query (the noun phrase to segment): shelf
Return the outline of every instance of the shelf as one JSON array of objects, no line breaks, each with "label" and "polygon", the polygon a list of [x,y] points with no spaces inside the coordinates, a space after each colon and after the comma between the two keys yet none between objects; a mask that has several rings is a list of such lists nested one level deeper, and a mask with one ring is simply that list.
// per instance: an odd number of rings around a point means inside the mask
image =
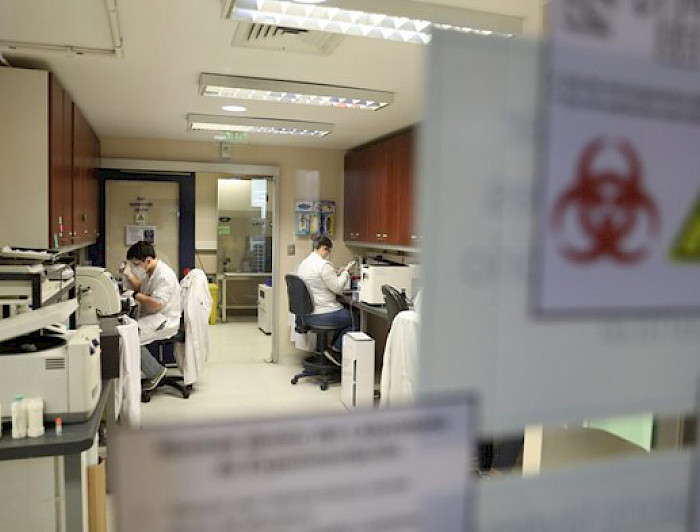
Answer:
[{"label": "shelf", "polygon": [[56,302],[65,294],[76,286],[75,278],[68,281],[47,281],[43,283],[42,290],[42,306],[46,306]]}]

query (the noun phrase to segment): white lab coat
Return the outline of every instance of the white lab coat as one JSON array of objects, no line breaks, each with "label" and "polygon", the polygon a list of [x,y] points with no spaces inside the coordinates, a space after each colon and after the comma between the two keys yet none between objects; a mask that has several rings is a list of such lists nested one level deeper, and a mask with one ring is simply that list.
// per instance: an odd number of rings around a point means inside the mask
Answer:
[{"label": "white lab coat", "polygon": [[116,327],[119,337],[120,368],[118,380],[115,391],[115,413],[127,426],[140,427],[140,407],[141,385],[139,331],[137,321],[124,316],[124,324]]},{"label": "white lab coat", "polygon": [[160,311],[152,313],[142,313],[138,320],[141,345],[145,345],[157,340],[168,339],[178,332],[182,312],[180,290],[180,285],[173,270],[160,259],[153,273],[142,283],[141,290],[143,294],[161,301],[163,307]]},{"label": "white lab coat", "polygon": [[296,315],[289,313],[288,322],[290,329],[290,341],[294,344],[296,348],[303,351],[312,352],[316,350],[316,334],[311,332],[303,333],[296,332]]},{"label": "white lab coat", "polygon": [[178,365],[183,374],[185,385],[191,385],[197,381],[209,356],[210,333],[209,328],[209,320],[213,302],[210,292],[206,275],[201,269],[194,269],[181,281],[181,303],[184,314],[185,332],[185,344],[177,343],[175,353]]},{"label": "white lab coat", "polygon": [[380,407],[392,407],[404,404],[411,404],[415,399],[415,385],[417,372],[419,341],[420,320],[417,312],[409,310],[400,312],[395,318],[388,336],[384,354],[380,393],[381,392]]}]

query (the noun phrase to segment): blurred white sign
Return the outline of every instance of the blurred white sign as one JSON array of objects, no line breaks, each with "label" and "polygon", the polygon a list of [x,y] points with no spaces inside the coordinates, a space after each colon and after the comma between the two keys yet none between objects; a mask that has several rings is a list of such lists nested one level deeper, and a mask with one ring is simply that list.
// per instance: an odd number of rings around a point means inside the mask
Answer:
[{"label": "blurred white sign", "polygon": [[[614,319],[594,313],[554,319],[536,312],[534,277],[540,266],[536,248],[541,220],[536,207],[541,207],[540,114],[542,44],[515,37],[508,39],[435,31],[429,50],[427,100],[431,102],[421,129],[421,191],[423,234],[429,235],[422,248],[422,279],[425,286],[421,309],[421,354],[415,387],[420,394],[469,389],[478,392],[483,415],[480,419],[485,434],[521,430],[528,424],[569,422],[643,412],[672,413],[694,408],[700,365],[700,316],[644,316]],[[687,209],[695,197],[691,193],[676,210]],[[677,268],[695,278],[695,264]],[[700,281],[685,287],[690,294],[698,294]],[[639,288],[640,293],[654,289],[656,279]],[[571,174],[562,177],[561,186],[571,186]],[[660,222],[664,232],[672,213]],[[643,190],[654,187],[646,177]],[[659,132],[650,127],[649,134],[656,138]],[[607,283],[608,290],[615,291],[617,286]],[[679,222],[684,213],[673,214]],[[700,141],[694,149],[700,153]]]},{"label": "blurred white sign", "polygon": [[465,399],[412,409],[376,410],[348,414],[146,430],[120,432],[114,446],[119,531],[128,532],[181,532],[328,531],[361,532],[385,530],[395,532],[473,532],[471,473],[475,415],[472,403]]},{"label": "blurred white sign", "polygon": [[541,210],[538,307],[543,311],[643,311],[700,309],[700,222],[696,220],[700,190],[700,56],[700,2],[670,0],[663,2],[648,0],[606,2],[598,0],[556,0],[552,4],[552,40],[548,60],[548,86],[546,108],[543,202]]}]

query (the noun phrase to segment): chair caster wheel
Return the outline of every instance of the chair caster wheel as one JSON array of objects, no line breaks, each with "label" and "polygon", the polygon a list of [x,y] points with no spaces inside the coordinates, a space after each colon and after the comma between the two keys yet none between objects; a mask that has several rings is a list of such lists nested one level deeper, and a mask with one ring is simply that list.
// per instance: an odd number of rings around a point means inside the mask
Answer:
[{"label": "chair caster wheel", "polygon": [[329,386],[327,382],[322,382],[320,386],[321,391],[325,391],[328,390]]},{"label": "chair caster wheel", "polygon": [[150,394],[142,394],[141,398],[141,402],[144,403],[149,403],[151,399]]},{"label": "chair caster wheel", "polygon": [[187,392],[183,393],[183,398],[185,399],[189,399],[190,396],[190,392],[189,391],[185,391]]},{"label": "chair caster wheel", "polygon": [[291,379],[291,383],[292,385],[296,385],[298,383],[298,379],[299,378],[295,377]]}]

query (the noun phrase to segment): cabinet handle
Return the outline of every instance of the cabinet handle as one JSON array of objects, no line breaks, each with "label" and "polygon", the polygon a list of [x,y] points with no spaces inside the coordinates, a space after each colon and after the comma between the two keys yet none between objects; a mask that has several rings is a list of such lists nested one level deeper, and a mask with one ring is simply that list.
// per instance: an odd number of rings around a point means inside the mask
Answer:
[{"label": "cabinet handle", "polygon": [[376,236],[376,238],[381,238],[381,234],[379,233],[377,233]]},{"label": "cabinet handle", "polygon": [[389,237],[388,236],[387,234],[383,234],[382,237],[383,238],[385,239]]},{"label": "cabinet handle", "polygon": [[417,240],[418,237],[415,235],[411,235],[411,239],[413,240]]}]

